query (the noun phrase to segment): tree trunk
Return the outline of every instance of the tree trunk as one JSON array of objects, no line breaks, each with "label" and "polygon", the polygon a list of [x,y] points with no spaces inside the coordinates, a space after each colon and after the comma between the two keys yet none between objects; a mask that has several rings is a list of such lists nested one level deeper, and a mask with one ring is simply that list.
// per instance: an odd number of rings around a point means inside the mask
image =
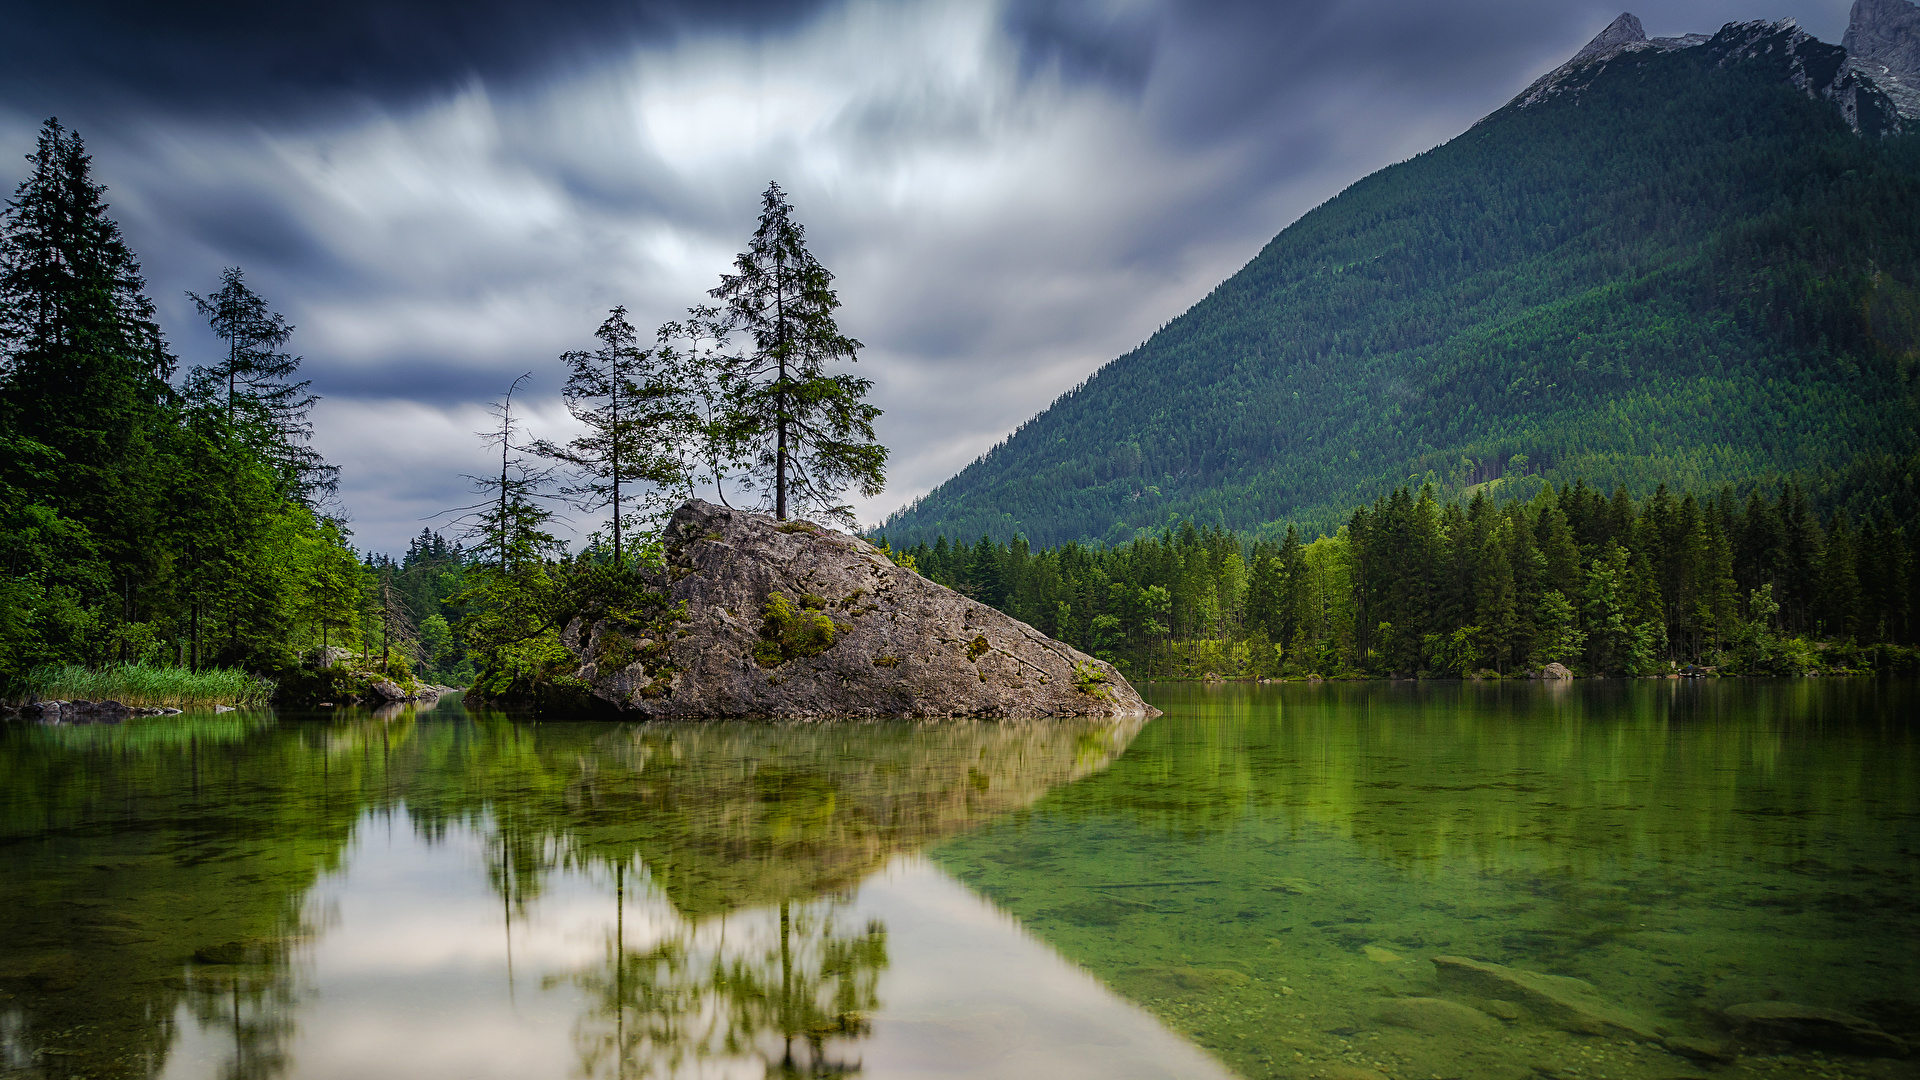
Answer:
[{"label": "tree trunk", "polygon": [[[787,415],[786,386],[788,338],[784,315],[784,297],[776,291],[776,344],[778,364],[775,398],[776,420],[776,520],[787,520]],[[784,258],[776,255],[776,290],[783,288],[784,276]]]},{"label": "tree trunk", "polygon": [[614,564],[616,568],[622,567],[622,537],[619,445],[621,436],[621,427],[618,401],[619,385],[622,369],[616,357],[610,397],[611,423],[609,432],[612,482]]}]

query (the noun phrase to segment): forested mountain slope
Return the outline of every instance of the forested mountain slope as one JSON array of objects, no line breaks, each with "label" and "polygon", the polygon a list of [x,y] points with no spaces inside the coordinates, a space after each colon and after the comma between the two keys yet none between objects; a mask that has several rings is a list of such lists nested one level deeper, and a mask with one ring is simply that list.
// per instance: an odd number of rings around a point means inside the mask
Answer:
[{"label": "forested mountain slope", "polygon": [[1112,362],[955,477],[889,520],[883,530],[897,545],[935,537],[1024,536],[1038,547],[1078,539],[1116,541],[1184,515],[1242,530],[1333,526],[1353,508],[1412,478],[1435,480],[1443,494],[1498,479],[1505,493],[1529,495],[1547,480],[1693,489],[1801,469],[1839,468],[1867,453],[1904,452],[1916,445],[1916,366],[1920,337],[1920,138],[1872,83],[1848,69],[1846,53],[1782,23],[1731,24],[1713,37],[1593,48],[1450,143],[1360,181],[1282,232],[1246,267],[1134,351]]}]

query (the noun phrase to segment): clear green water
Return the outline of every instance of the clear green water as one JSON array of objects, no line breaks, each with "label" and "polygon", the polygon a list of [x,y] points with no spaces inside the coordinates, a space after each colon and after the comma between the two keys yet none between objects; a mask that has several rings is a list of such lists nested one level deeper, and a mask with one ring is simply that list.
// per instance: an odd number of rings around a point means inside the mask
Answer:
[{"label": "clear green water", "polygon": [[[530,724],[459,708],[173,717],[100,726],[0,726],[0,1077],[64,1077],[1218,1076],[1659,1078],[1704,1075],[1703,1067],[1640,1040],[1573,1034],[1529,1016],[1406,1015],[1406,1002],[1446,993],[1427,958],[1444,953],[1588,980],[1605,1000],[1673,1033],[1717,1040],[1721,1007],[1775,999],[1849,1011],[1912,1037],[1920,1027],[1920,755],[1914,683],[1781,682],[1148,687],[1164,717],[1135,723],[752,725]],[[1916,1076],[1913,1062],[1752,1046],[1717,1076]]]}]

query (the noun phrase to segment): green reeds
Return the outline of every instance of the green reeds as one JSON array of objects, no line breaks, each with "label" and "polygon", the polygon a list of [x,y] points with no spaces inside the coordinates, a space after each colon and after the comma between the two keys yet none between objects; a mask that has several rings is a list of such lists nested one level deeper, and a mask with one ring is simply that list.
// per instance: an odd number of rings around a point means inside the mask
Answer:
[{"label": "green reeds", "polygon": [[185,668],[126,663],[96,669],[78,665],[35,668],[27,677],[27,689],[41,700],[113,700],[129,706],[264,705],[277,689],[275,681],[232,668],[205,668],[197,672]]}]

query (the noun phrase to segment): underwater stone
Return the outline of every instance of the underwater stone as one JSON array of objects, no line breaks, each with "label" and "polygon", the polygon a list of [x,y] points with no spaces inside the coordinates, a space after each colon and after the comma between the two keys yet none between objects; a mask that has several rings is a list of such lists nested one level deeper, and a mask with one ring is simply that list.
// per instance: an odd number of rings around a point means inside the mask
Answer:
[{"label": "underwater stone", "polygon": [[1686,1037],[1668,1037],[1662,1041],[1663,1048],[1677,1056],[1704,1063],[1717,1064],[1731,1063],[1739,1056],[1729,1045],[1715,1040]]},{"label": "underwater stone", "polygon": [[1768,1001],[1733,1005],[1723,1012],[1743,1035],[1840,1050],[1869,1056],[1906,1057],[1910,1050],[1905,1041],[1888,1033],[1870,1021],[1833,1010],[1785,1002]]},{"label": "underwater stone", "polygon": [[1580,1034],[1623,1036],[1657,1041],[1661,1034],[1653,1023],[1601,998],[1594,986],[1580,979],[1543,974],[1460,957],[1433,956],[1441,989],[1465,996],[1504,1000],[1525,1007],[1544,1023]]},{"label": "underwater stone", "polygon": [[1477,1009],[1444,999],[1425,997],[1413,997],[1392,1001],[1375,1012],[1374,1018],[1381,1023],[1434,1035],[1460,1035],[1475,1038],[1496,1038],[1503,1030],[1501,1023]]}]

